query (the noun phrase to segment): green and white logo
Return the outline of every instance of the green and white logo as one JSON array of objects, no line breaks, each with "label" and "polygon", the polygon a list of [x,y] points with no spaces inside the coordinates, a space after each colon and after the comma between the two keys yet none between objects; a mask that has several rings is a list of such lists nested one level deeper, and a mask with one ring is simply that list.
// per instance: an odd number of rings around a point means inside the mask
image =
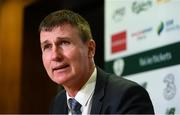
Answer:
[{"label": "green and white logo", "polygon": [[123,59],[118,59],[114,61],[113,65],[113,69],[114,73],[118,76],[121,76],[123,72],[124,68],[124,66],[125,64]]}]

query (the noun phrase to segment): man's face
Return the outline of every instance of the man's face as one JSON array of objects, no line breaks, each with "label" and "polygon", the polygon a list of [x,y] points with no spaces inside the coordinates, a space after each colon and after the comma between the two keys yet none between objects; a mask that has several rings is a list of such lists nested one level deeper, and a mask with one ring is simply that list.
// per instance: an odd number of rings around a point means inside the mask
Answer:
[{"label": "man's face", "polygon": [[74,27],[69,24],[65,24],[63,25],[53,29],[52,31],[41,31],[40,34],[40,38],[42,53],[42,57],[44,66],[48,74],[53,81],[58,84],[67,85],[80,82],[84,79],[85,79],[85,76],[89,76],[90,72],[89,67],[94,55],[95,49],[95,44],[93,40],[90,40],[85,43],[83,43],[79,35],[79,31]]}]

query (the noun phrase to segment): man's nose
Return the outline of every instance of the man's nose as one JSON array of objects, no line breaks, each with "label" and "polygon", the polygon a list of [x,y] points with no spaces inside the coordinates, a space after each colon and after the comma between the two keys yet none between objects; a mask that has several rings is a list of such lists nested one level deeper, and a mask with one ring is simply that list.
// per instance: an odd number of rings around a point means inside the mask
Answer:
[{"label": "man's nose", "polygon": [[58,61],[62,59],[62,53],[61,49],[55,46],[52,48],[52,52],[51,59],[53,61]]}]

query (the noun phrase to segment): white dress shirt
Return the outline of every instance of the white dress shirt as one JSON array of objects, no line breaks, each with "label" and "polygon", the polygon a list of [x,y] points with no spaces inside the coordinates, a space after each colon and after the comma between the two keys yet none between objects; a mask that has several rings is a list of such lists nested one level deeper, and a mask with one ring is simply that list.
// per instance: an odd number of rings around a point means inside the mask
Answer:
[{"label": "white dress shirt", "polygon": [[[97,70],[95,67],[94,71],[89,79],[86,83],[78,92],[74,98],[75,98],[75,100],[79,102],[82,106],[81,108],[82,114],[90,114],[92,103],[92,95],[93,97],[96,81],[97,74]],[[69,96],[67,92],[66,91],[67,101],[68,108],[70,108],[68,101],[69,98],[73,98]],[[68,113],[70,115],[71,115],[70,109]]]}]

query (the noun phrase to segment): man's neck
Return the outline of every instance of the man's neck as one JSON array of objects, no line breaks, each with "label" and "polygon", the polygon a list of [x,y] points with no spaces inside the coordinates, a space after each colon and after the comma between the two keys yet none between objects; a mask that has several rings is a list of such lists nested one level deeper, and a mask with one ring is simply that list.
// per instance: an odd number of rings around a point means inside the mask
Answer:
[{"label": "man's neck", "polygon": [[74,85],[70,84],[69,86],[65,85],[64,87],[66,91],[70,97],[75,97],[79,90],[84,86],[91,76],[95,68],[95,64],[91,64],[93,65],[90,65],[90,68],[87,76],[83,78],[85,78],[86,79],[81,79],[81,81],[79,82],[74,83]]}]

